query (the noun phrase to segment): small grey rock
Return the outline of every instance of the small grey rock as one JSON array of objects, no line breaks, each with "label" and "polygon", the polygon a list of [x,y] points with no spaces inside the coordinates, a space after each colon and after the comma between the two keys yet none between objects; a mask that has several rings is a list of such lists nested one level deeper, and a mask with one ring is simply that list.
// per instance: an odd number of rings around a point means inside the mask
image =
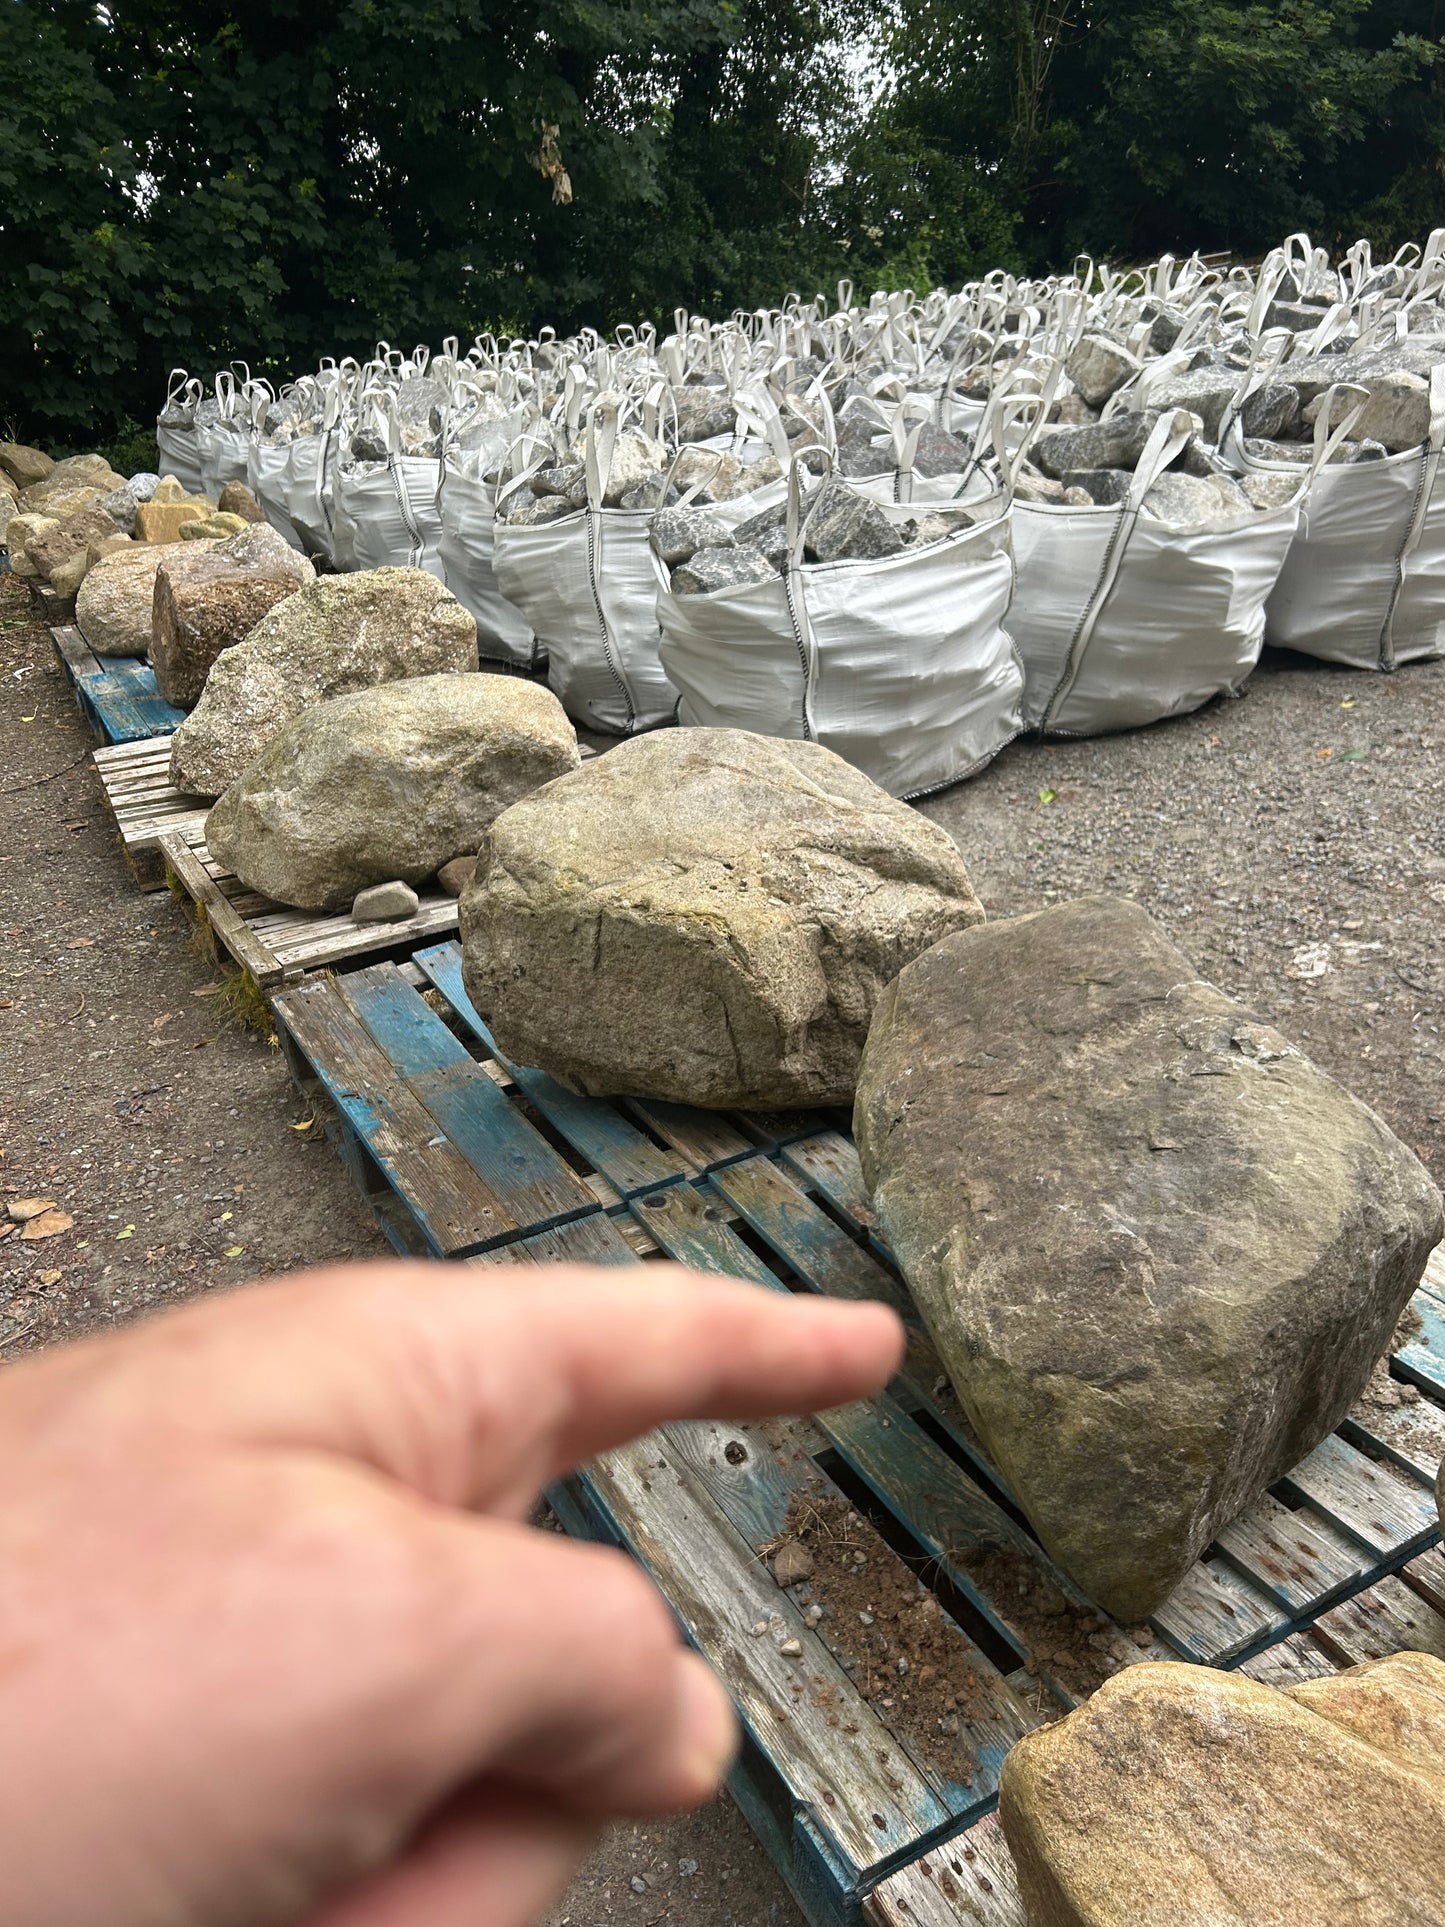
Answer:
[{"label": "small grey rock", "polygon": [[1134,467],[1159,417],[1158,412],[1152,409],[1140,412],[1124,412],[1088,426],[1056,429],[1039,437],[1032,454],[1036,466],[1053,479],[1061,479],[1065,471]]},{"label": "small grey rock", "polygon": [[733,536],[721,519],[705,510],[691,508],[670,507],[659,509],[652,522],[649,539],[661,560],[671,568],[686,562],[699,550],[706,548],[724,548],[732,545]]},{"label": "small grey rock", "polygon": [[666,473],[660,470],[647,476],[635,487],[622,494],[619,505],[625,511],[657,511],[667,505],[674,504],[680,499],[679,491],[668,483]]},{"label": "small grey rock", "polygon": [[1090,334],[1083,337],[1068,357],[1065,369],[1077,392],[1089,406],[1100,406],[1129,381],[1142,372],[1142,363],[1124,347],[1100,334]]},{"label": "small grey rock", "polygon": [[127,534],[134,534],[136,514],[139,504],[128,485],[112,491],[102,498],[99,505],[121,531]]},{"label": "small grey rock", "polygon": [[513,499],[513,504],[504,518],[509,526],[539,526],[549,524],[577,511],[565,495],[547,495],[529,498]]},{"label": "small grey rock", "polygon": [[786,568],[789,557],[787,534],[787,506],[781,503],[764,510],[740,524],[733,531],[733,540],[738,546],[755,548],[779,573]]},{"label": "small grey rock", "polygon": [[1073,508],[1092,507],[1097,506],[1088,491],[1079,487],[1071,487],[1063,491],[1062,498],[1062,505]]},{"label": "small grey rock", "polygon": [[139,471],[128,479],[126,486],[136,503],[143,503],[151,500],[160,479],[157,473],[150,471]]},{"label": "small grey rock", "polygon": [[811,561],[826,562],[847,559],[876,559],[900,552],[904,545],[902,534],[884,515],[877,505],[839,481],[828,481],[809,517],[805,536],[806,554]]},{"label": "small grey rock", "polygon": [[1019,475],[1015,483],[1014,496],[1016,500],[1034,503],[1059,503],[1063,501],[1065,491],[1061,482],[1045,475],[1027,466]]},{"label": "small grey rock", "polygon": [[1240,412],[1241,426],[1245,435],[1270,439],[1275,439],[1288,432],[1300,418],[1301,407],[1298,389],[1284,382],[1270,382],[1246,400]]},{"label": "small grey rock", "polygon": [[678,595],[708,594],[730,588],[777,580],[778,572],[761,552],[750,547],[730,545],[699,549],[687,563],[673,570],[671,581],[673,592]]},{"label": "small grey rock", "polygon": [[1374,440],[1362,440],[1357,446],[1351,459],[1354,464],[1385,459],[1389,451],[1381,442]]},{"label": "small grey rock", "polygon": [[538,497],[567,496],[580,486],[585,490],[585,471],[581,463],[539,469],[530,476],[529,484],[532,494]]},{"label": "small grey rock", "polygon": [[967,469],[972,454],[963,440],[928,422],[922,429],[914,459],[914,472],[926,478],[935,478],[945,475],[960,474]]},{"label": "small grey rock", "polygon": [[1117,505],[1127,498],[1133,479],[1132,473],[1124,468],[1109,468],[1066,471],[1061,479],[1064,490],[1082,489],[1095,504],[1103,506]]},{"label": "small grey rock", "polygon": [[1240,485],[1255,510],[1270,511],[1287,505],[1298,492],[1302,478],[1293,474],[1278,475],[1251,473],[1241,479]]},{"label": "small grey rock", "polygon": [[351,905],[351,919],[356,922],[381,922],[408,919],[416,915],[419,908],[419,899],[415,890],[403,881],[394,880],[366,887],[357,893]]}]

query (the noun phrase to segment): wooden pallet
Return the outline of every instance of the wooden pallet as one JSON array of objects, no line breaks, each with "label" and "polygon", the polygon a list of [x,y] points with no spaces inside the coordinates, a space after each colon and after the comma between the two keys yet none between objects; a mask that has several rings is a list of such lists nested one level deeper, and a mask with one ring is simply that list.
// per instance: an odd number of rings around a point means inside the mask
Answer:
[{"label": "wooden pallet", "polygon": [[167,736],[98,747],[92,757],[108,807],[114,820],[122,852],[143,892],[166,889],[166,870],[157,840],[164,831],[173,830],[189,843],[202,839],[209,803],[171,787],[169,775],[171,739]]},{"label": "wooden pallet", "polygon": [[126,744],[171,735],[184,719],[184,712],[167,703],[160,694],[150,664],[129,658],[97,659],[77,627],[61,625],[50,629],[55,651],[71,685],[77,704],[98,740],[105,744]]},{"label": "wooden pallet", "polygon": [[167,882],[188,905],[199,928],[205,933],[218,963],[229,961],[246,974],[266,997],[312,972],[367,957],[409,952],[416,944],[456,931],[458,919],[457,900],[438,891],[421,897],[419,911],[411,918],[378,923],[357,923],[345,912],[325,914],[299,910],[252,892],[209,854],[204,842],[204,810],[198,824],[159,830],[153,843]]},{"label": "wooden pallet", "polygon": [[[1440,1535],[1429,1481],[1445,1448],[1445,1266],[1417,1298],[1422,1330],[1395,1362],[1400,1380],[1422,1388],[1420,1403],[1391,1414],[1359,1407],[1345,1426],[1219,1538],[1147,1628],[1121,1629],[1091,1606],[1039,1547],[968,1427],[874,1225],[853,1145],[835,1117],[734,1117],[651,1101],[590,1101],[501,1058],[463,991],[455,942],[417,952],[429,999],[387,964],[285,990],[273,1007],[290,1064],[397,1249],[487,1264],[564,1258],[628,1264],[659,1254],[771,1287],[887,1299],[911,1321],[908,1362],[886,1395],[812,1419],[762,1425],[675,1425],[590,1465],[552,1495],[567,1530],[624,1544],[656,1578],[688,1635],[722,1673],[737,1701],[747,1740],[732,1789],[817,1927],[859,1922],[865,1902],[879,1927],[966,1920],[1022,1924],[1004,1846],[989,1826],[1002,1759],[1018,1736],[1076,1703],[1110,1672],[1152,1656],[1235,1668],[1306,1637],[1326,1658],[1414,1615],[1421,1639],[1445,1641],[1445,1622],[1409,1575]],[[970,1682],[948,1731],[909,1712],[911,1688],[878,1687],[861,1629],[844,1613],[810,1621],[811,1586],[776,1586],[763,1550],[809,1507],[856,1518],[881,1599],[934,1595],[952,1678]],[[1089,1614],[1097,1629],[1063,1652],[1058,1628]]]}]

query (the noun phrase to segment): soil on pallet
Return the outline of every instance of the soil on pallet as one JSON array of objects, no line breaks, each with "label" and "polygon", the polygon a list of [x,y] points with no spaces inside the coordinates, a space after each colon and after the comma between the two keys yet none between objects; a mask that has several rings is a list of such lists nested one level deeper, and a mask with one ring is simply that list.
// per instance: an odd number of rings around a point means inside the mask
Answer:
[{"label": "soil on pallet", "polygon": [[988,1701],[978,1669],[965,1660],[958,1632],[933,1592],[915,1576],[863,1514],[820,1481],[794,1497],[779,1537],[764,1548],[780,1583],[793,1572],[806,1573],[792,1588],[801,1608],[821,1608],[819,1631],[860,1692],[890,1727],[906,1738],[916,1758],[951,1782],[972,1786],[974,1757],[969,1738],[970,1723],[988,1719]]}]

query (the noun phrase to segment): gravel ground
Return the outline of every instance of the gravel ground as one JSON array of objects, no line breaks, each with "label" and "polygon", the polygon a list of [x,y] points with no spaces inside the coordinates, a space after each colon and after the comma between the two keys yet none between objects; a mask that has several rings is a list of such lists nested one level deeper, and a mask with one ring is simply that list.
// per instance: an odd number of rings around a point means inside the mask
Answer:
[{"label": "gravel ground", "polygon": [[[0,1184],[8,1194],[53,1197],[75,1226],[45,1243],[0,1243],[0,1359],[197,1293],[305,1264],[379,1254],[386,1248],[320,1133],[312,1130],[275,1049],[231,1026],[212,992],[220,973],[193,948],[188,922],[167,893],[141,897],[116,850],[77,711],[20,584],[0,576],[0,1040]],[[1207,975],[1282,1029],[1385,1117],[1438,1174],[1445,1169],[1441,1031],[1445,970],[1440,941],[1445,892],[1445,664],[1413,668],[1387,680],[1268,655],[1245,698],[1148,731],[1089,742],[1015,745],[976,781],[922,805],[958,839],[990,915],[1012,915],[1093,890],[1138,896]],[[723,1800],[685,1821],[619,1829],[590,1862],[546,1927],[685,1922],[690,1927],[801,1927],[801,1918],[735,1808]]]}]

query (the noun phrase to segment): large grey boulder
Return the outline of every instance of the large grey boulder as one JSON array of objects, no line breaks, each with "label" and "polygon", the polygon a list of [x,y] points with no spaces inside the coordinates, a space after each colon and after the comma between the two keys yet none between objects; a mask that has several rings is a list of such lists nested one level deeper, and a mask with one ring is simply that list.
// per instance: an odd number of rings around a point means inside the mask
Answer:
[{"label": "large grey boulder", "polygon": [[1049,1552],[1102,1607],[1131,1622],[1159,1607],[1217,1531],[1327,1436],[1361,1392],[1442,1231],[1441,1198],[1423,1167],[1378,1118],[1271,1029],[1203,980],[1137,904],[1095,897],[951,937],[907,968],[879,1001],[859,1078],[854,1131],[879,1218],[973,1424]]},{"label": "large grey boulder", "polygon": [[76,621],[93,653],[105,657],[144,657],[149,653],[155,578],[160,565],[180,552],[180,544],[133,543],[105,555],[89,569],[76,598]]},{"label": "large grey boulder", "polygon": [[213,806],[206,820],[206,845],[250,888],[297,907],[324,910],[347,906],[364,886],[395,880],[415,885],[455,858],[476,855],[496,815],[523,796],[579,765],[575,733],[556,697],[544,687],[507,676],[457,673],[390,682],[321,703],[294,720]]},{"label": "large grey boulder", "polygon": [[313,566],[268,524],[257,524],[221,541],[177,544],[156,572],[152,616],[151,660],[161,695],[175,706],[189,710],[198,701],[212,667],[224,651],[240,643],[271,608],[316,578]]},{"label": "large grey boulder", "polygon": [[400,679],[477,669],[476,621],[435,577],[416,569],[385,568],[319,579],[273,607],[237,647],[226,652],[213,667],[200,701],[173,737],[170,771],[172,785],[188,793],[218,797],[302,711],[337,696]]},{"label": "large grey boulder", "polygon": [[711,1107],[768,1108],[849,1101],[873,1003],[901,966],[941,937],[983,918],[957,849],[945,833],[823,747],[724,729],[687,729],[638,737],[514,806],[496,821],[460,907],[465,979],[470,997],[513,1060],[540,1065],[573,1089],[593,1094],[647,1095]]}]

